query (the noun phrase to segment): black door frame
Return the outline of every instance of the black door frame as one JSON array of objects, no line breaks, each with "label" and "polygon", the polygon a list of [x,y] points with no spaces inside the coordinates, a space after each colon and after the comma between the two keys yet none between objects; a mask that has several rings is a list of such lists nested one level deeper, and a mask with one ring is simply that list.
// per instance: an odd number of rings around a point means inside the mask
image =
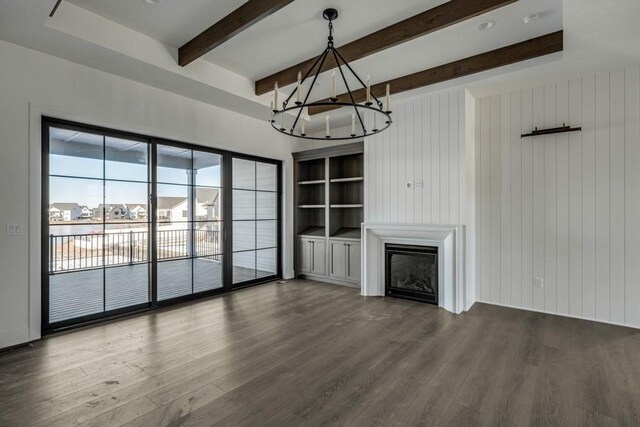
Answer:
[{"label": "black door frame", "polygon": [[[41,170],[42,174],[41,209],[41,320],[42,334],[46,334],[108,320],[114,318],[134,314],[184,302],[218,295],[235,290],[276,280],[282,278],[282,210],[283,190],[282,161],[166,139],[49,117],[42,116],[41,130],[42,144]],[[149,230],[149,268],[150,272],[149,289],[150,301],[146,303],[84,316],[54,323],[49,323],[49,217],[48,213],[49,199],[49,130],[54,127],[91,133],[97,133],[116,138],[143,140],[149,144],[148,165],[150,177],[149,210],[150,215]],[[221,185],[223,201],[222,233],[223,263],[222,288],[182,296],[161,301],[157,300],[157,249],[156,240],[157,222],[155,205],[157,206],[157,145],[165,145],[221,155],[223,168]],[[275,275],[264,277],[236,285],[232,284],[233,261],[232,210],[233,201],[232,176],[233,158],[238,158],[277,165],[277,271]]]}]

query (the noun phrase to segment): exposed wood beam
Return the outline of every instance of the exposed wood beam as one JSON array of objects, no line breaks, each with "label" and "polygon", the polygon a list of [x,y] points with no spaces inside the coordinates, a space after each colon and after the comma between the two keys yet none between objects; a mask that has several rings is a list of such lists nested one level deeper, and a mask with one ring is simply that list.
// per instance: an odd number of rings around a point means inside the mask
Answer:
[{"label": "exposed wood beam", "polygon": [[[381,99],[385,95],[386,84],[390,84],[392,93],[395,94],[473,74],[558,52],[563,51],[563,30],[559,31],[470,57],[380,83],[371,86],[371,93]],[[312,115],[340,108],[332,106],[309,107],[309,114]],[[364,102],[366,98],[366,89],[359,89],[352,92],[356,102]],[[338,100],[344,102],[350,102],[348,94],[342,94],[338,96]],[[331,102],[328,98],[322,102]]]},{"label": "exposed wood beam", "polygon": [[49,15],[49,17],[53,17],[57,10],[59,6],[62,1],[63,0],[57,0],[54,6]]},{"label": "exposed wood beam", "polygon": [[248,0],[248,1],[212,26],[179,48],[179,65],[184,66],[204,55],[234,36],[294,1],[295,0]]},{"label": "exposed wood beam", "polygon": [[[341,54],[349,63],[400,44],[439,30],[514,2],[518,0],[452,0],[441,5],[399,22],[347,44],[339,48]],[[306,73],[318,57],[314,57],[264,78],[255,82],[255,95],[261,95],[272,90],[276,81],[283,87],[296,81],[298,72]],[[328,57],[321,71],[329,70],[336,67],[333,57]]]}]

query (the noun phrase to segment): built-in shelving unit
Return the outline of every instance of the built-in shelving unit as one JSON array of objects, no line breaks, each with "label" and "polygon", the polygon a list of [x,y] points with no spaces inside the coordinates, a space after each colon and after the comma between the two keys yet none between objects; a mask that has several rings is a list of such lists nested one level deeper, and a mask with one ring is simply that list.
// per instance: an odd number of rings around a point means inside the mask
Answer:
[{"label": "built-in shelving unit", "polygon": [[295,195],[296,211],[295,215],[296,247],[296,275],[353,286],[359,286],[360,282],[359,272],[361,227],[364,217],[364,143],[356,143],[294,153],[295,165],[294,171],[296,184]]}]

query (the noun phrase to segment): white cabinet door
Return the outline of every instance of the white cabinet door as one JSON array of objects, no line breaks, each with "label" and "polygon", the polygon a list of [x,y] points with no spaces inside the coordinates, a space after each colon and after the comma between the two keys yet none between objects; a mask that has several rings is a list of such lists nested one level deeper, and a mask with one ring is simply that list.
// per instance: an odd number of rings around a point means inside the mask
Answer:
[{"label": "white cabinet door", "polygon": [[346,242],[346,257],[347,255],[346,263],[347,269],[346,274],[346,278],[351,281],[360,282],[361,278],[361,247],[360,243],[350,242]]},{"label": "white cabinet door", "polygon": [[326,275],[326,241],[323,239],[310,239],[311,249],[311,273],[318,275]]},{"label": "white cabinet door", "polygon": [[346,251],[346,243],[343,241],[330,241],[329,246],[329,255],[330,269],[329,273],[330,277],[341,279],[346,279],[346,272],[347,268],[346,263],[347,258]]},{"label": "white cabinet door", "polygon": [[297,269],[298,273],[305,274],[311,273],[312,257],[312,248],[311,239],[303,238],[298,239],[297,258]]}]

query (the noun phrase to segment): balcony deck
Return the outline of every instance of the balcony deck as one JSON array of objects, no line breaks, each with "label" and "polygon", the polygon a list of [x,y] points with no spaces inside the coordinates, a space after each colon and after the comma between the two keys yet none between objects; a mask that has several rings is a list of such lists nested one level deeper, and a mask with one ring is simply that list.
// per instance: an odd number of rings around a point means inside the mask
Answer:
[{"label": "balcony deck", "polygon": [[[149,302],[149,264],[119,266],[104,269],[83,270],[50,275],[50,310],[49,321],[52,323],[88,315]],[[193,276],[193,292],[195,293],[222,287],[221,262],[205,259],[179,259],[158,263],[158,300],[164,300],[192,293],[192,274]],[[238,283],[262,277],[270,276],[275,273],[234,266],[234,282]],[[193,260],[193,275],[191,266]]]}]

